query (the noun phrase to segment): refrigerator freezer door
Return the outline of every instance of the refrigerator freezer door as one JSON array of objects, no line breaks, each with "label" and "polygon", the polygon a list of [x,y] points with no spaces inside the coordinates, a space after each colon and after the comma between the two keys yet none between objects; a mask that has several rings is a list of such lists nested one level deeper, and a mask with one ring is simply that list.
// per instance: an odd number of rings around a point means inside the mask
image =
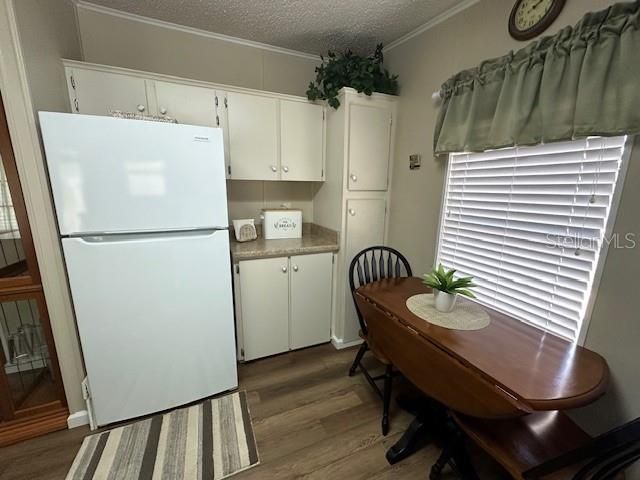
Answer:
[{"label": "refrigerator freezer door", "polygon": [[61,235],[76,235],[88,233],[182,230],[228,226],[223,140],[221,129],[185,125],[74,114],[39,112],[51,184]]},{"label": "refrigerator freezer door", "polygon": [[237,380],[228,231],[223,230],[211,232],[194,232],[186,234],[155,234],[93,238],[66,238],[62,240],[81,341],[97,423],[103,425],[171,408],[237,387]]}]

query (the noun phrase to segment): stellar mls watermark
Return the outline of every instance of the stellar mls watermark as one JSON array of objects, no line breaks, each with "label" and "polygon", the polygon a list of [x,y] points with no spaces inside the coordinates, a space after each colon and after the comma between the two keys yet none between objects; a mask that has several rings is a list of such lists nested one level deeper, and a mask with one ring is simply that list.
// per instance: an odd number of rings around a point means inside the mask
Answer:
[{"label": "stellar mls watermark", "polygon": [[635,249],[638,243],[636,232],[629,232],[625,233],[613,233],[609,235],[604,235],[600,237],[585,236],[581,234],[569,235],[546,234],[547,247],[553,249],[561,248],[570,250],[573,249],[578,256],[581,251],[596,251],[604,246],[615,249]]}]

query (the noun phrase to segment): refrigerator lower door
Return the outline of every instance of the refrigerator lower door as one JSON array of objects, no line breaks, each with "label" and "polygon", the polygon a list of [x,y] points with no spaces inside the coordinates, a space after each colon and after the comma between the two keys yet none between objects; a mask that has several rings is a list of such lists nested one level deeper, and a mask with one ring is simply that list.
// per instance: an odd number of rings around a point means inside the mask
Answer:
[{"label": "refrigerator lower door", "polygon": [[168,409],[237,387],[237,383],[228,230],[175,234],[155,234],[123,236],[66,238],[62,241],[95,414],[99,426]]}]

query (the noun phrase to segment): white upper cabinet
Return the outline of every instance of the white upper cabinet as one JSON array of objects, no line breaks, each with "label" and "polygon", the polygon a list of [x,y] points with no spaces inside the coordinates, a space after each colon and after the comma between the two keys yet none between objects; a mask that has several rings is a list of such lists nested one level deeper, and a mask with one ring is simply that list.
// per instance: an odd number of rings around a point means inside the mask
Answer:
[{"label": "white upper cabinet", "polygon": [[388,176],[390,157],[392,111],[384,106],[378,105],[366,105],[354,103],[349,106],[349,122],[348,171],[348,189],[352,191],[384,191],[388,189]]},{"label": "white upper cabinet", "polygon": [[64,60],[72,109],[76,114],[109,115],[114,110],[175,118],[178,123],[222,128],[224,136],[226,174],[228,179],[256,180],[324,181],[325,145],[325,106],[308,102],[303,98],[246,89],[222,88],[218,85],[114,68],[112,72],[105,67]]},{"label": "white upper cabinet", "polygon": [[113,111],[118,110],[126,112],[137,112],[148,113],[149,106],[146,81],[142,78],[93,70],[73,69],[69,79],[72,105],[72,112],[94,115],[109,115]]},{"label": "white upper cabinet", "polygon": [[278,112],[278,99],[257,95],[232,92],[227,92],[226,96],[227,104],[227,121],[226,130],[228,137],[229,151],[232,179],[249,180],[280,180],[279,143]]},{"label": "white upper cabinet", "polygon": [[280,100],[281,150],[281,180],[313,181],[322,180],[324,173],[324,107],[317,104],[285,100]]},{"label": "white upper cabinet", "polygon": [[216,108],[216,91],[212,89],[166,82],[156,81],[155,86],[158,114],[174,118],[181,124],[185,124],[214,127],[218,126]]},{"label": "white upper cabinet", "polygon": [[[181,124],[188,124],[201,126],[218,127],[222,126],[221,114],[225,108],[221,104],[223,100],[215,89],[168,82],[155,81],[155,87],[157,114],[174,118]],[[229,171],[230,160],[229,155],[228,137],[224,131],[224,142],[225,168],[226,178],[230,178]]]}]

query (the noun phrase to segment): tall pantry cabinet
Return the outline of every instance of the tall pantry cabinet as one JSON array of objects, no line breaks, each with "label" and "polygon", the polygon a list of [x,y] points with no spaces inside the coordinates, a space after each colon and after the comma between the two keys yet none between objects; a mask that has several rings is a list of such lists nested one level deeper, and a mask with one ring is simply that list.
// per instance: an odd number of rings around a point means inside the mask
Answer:
[{"label": "tall pantry cabinet", "polygon": [[339,98],[341,104],[338,110],[328,108],[325,182],[317,186],[314,197],[314,223],[340,232],[340,246],[335,267],[334,302],[332,341],[337,348],[346,347],[359,341],[359,326],[348,282],[348,271],[350,262],[359,251],[370,246],[387,244],[388,220],[392,164],[397,98],[389,95],[375,94],[369,97],[350,88],[342,88]]}]

